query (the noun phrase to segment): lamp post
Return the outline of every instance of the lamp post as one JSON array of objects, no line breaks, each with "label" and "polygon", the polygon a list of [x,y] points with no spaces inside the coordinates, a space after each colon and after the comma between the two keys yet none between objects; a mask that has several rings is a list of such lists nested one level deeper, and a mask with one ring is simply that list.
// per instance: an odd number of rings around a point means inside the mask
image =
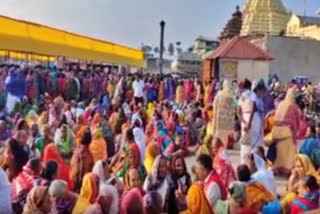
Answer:
[{"label": "lamp post", "polygon": [[163,73],[163,56],[164,40],[164,35],[165,21],[162,20],[160,23],[160,75],[164,74]]}]

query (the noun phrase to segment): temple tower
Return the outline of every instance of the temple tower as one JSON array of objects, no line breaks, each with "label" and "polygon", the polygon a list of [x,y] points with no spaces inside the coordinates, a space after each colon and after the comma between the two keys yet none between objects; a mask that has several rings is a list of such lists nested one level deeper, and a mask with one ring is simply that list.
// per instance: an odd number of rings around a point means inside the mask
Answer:
[{"label": "temple tower", "polygon": [[233,13],[231,18],[227,23],[223,29],[219,37],[220,41],[221,40],[232,38],[235,36],[239,36],[241,31],[242,25],[242,13],[240,12],[240,8],[238,5],[236,8],[236,11]]},{"label": "temple tower", "polygon": [[281,32],[286,30],[288,21],[290,17],[290,15],[284,6],[281,0],[247,0],[243,12],[243,23],[241,33],[244,36],[258,34],[262,34],[279,35]]}]

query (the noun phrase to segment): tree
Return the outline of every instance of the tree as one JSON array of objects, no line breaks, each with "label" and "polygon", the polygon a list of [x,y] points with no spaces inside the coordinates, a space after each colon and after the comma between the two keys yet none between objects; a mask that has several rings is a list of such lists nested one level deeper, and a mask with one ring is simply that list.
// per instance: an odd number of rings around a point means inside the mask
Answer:
[{"label": "tree", "polygon": [[178,55],[180,55],[183,51],[183,49],[179,47],[176,49]]},{"label": "tree", "polygon": [[158,54],[160,51],[159,47],[154,47],[154,51],[153,49],[154,53]]},{"label": "tree", "polygon": [[152,51],[152,47],[148,45],[142,45],[141,51],[142,49],[143,52],[145,57],[150,56]]},{"label": "tree", "polygon": [[175,51],[175,48],[173,43],[169,43],[168,50],[170,56],[173,56]]}]

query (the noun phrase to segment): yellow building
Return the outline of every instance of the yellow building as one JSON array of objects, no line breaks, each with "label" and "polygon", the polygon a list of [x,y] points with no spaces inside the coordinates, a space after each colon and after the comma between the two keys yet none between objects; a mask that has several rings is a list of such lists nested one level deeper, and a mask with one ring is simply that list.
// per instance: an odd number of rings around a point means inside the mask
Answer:
[{"label": "yellow building", "polygon": [[300,16],[293,14],[290,19],[288,23],[286,32],[287,36],[291,36],[296,37],[311,39],[320,40],[320,17],[314,17]]},{"label": "yellow building", "polygon": [[282,32],[286,30],[288,21],[290,17],[290,15],[281,0],[247,0],[243,12],[243,23],[241,33],[242,36],[261,34],[278,35]]}]

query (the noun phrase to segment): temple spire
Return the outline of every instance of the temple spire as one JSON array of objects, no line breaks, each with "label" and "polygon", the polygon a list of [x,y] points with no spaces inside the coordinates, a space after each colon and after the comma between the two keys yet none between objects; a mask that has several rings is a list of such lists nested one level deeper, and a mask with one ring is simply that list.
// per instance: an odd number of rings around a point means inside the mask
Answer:
[{"label": "temple spire", "polygon": [[220,35],[219,39],[222,40],[231,38],[235,36],[239,36],[242,26],[242,13],[240,12],[240,8],[237,4],[236,9],[237,10],[233,13],[231,18],[227,23]]},{"label": "temple spire", "polygon": [[284,6],[281,0],[247,0],[243,12],[243,23],[242,27],[241,34],[242,35],[264,34],[279,35],[280,32],[286,29],[287,24],[290,17],[290,15],[287,10]]}]

